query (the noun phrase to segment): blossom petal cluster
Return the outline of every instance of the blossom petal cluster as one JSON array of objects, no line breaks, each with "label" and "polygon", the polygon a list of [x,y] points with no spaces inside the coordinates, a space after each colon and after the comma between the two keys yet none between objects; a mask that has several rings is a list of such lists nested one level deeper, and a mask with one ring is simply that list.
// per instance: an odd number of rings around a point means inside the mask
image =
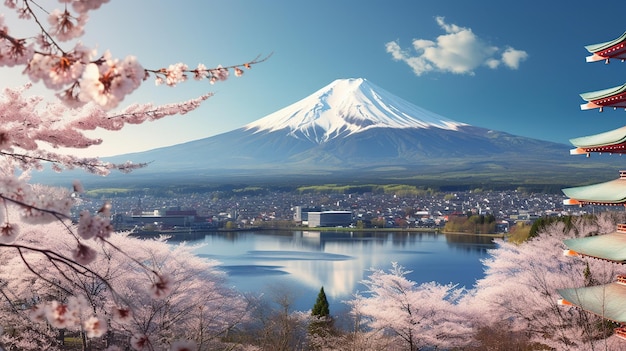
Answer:
[{"label": "blossom petal cluster", "polygon": [[20,230],[19,224],[14,223],[9,215],[10,209],[14,208],[18,209],[21,221],[32,224],[43,224],[65,219],[69,217],[70,211],[74,204],[70,198],[62,196],[55,196],[39,194],[32,190],[32,186],[22,179],[11,176],[0,176],[0,203],[4,204],[0,208],[0,243],[9,244],[13,242],[18,238]]},{"label": "blossom petal cluster", "polygon": [[65,303],[54,301],[33,306],[30,312],[30,317],[32,321],[39,322],[45,321],[55,328],[74,330],[80,330],[81,326],[85,330],[88,337],[98,337],[103,335],[107,330],[107,323],[104,318],[92,315],[87,316],[90,311],[90,306],[87,300],[83,297],[70,296]]},{"label": "blossom petal cluster", "polygon": [[[41,169],[44,162],[51,163],[56,170],[80,168],[95,174],[106,175],[112,170],[129,171],[144,166],[140,164],[115,164],[103,162],[96,158],[81,158],[51,151],[55,148],[85,148],[102,143],[102,140],[89,137],[83,131],[98,129],[119,130],[129,124],[139,124],[175,115],[185,114],[196,109],[212,95],[208,94],[187,101],[157,106],[150,104],[133,104],[115,113],[109,113],[99,105],[93,103],[79,108],[73,108],[61,103],[47,103],[39,96],[26,96],[32,85],[28,84],[16,89],[6,88],[0,96],[0,108],[4,113],[0,114],[0,155],[10,158],[23,170]],[[47,149],[41,148],[42,144],[50,145]]]},{"label": "blossom petal cluster", "polygon": [[[157,85],[163,84],[172,87],[187,80],[188,73],[197,80],[208,79],[211,84],[228,79],[230,69],[234,69],[237,77],[243,74],[242,67],[250,68],[252,64],[264,61],[256,59],[243,64],[226,67],[219,66],[209,69],[201,63],[194,69],[190,69],[186,63],[170,64],[167,68],[145,69],[134,56],[127,56],[122,59],[113,57],[109,51],[99,54],[97,50],[84,45],[78,40],[85,35],[85,27],[89,19],[88,12],[99,8],[107,0],[59,0],[65,6],[61,9],[45,9],[31,0],[6,0],[5,6],[17,12],[19,18],[33,24],[31,36],[21,38],[12,35],[9,27],[5,22],[4,17],[0,17],[0,66],[24,66],[24,72],[34,82],[42,81],[47,88],[57,91],[57,96],[70,106],[77,106],[92,102],[107,110],[115,108],[145,80],[151,76],[155,78]],[[73,47],[63,47],[63,43],[67,43]],[[47,21],[39,18],[47,16]]]}]

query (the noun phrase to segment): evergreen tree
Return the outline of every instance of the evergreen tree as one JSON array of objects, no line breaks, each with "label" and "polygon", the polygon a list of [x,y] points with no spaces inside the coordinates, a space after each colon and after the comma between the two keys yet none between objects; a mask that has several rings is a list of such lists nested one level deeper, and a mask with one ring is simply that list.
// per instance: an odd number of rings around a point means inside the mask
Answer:
[{"label": "evergreen tree", "polygon": [[313,316],[322,317],[328,317],[330,314],[329,309],[329,305],[323,286],[322,286],[314,306],[313,305],[312,314]]},{"label": "evergreen tree", "polygon": [[329,305],[323,286],[319,291],[315,304],[312,309],[312,317],[308,327],[309,333],[313,338],[312,340],[317,340],[324,339],[334,334],[333,321],[330,316]]}]

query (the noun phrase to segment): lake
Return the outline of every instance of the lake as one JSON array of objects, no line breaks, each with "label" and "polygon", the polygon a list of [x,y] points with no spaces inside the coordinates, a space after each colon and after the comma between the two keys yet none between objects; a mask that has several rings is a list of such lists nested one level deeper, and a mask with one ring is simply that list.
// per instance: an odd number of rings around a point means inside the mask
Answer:
[{"label": "lake", "polygon": [[[268,297],[285,295],[293,299],[293,309],[304,311],[309,310],[315,302],[319,290],[323,286],[330,304],[331,313],[348,310],[343,301],[350,299],[354,293],[366,289],[359,282],[368,277],[370,268],[389,270],[393,261],[412,271],[407,277],[418,283],[434,281],[444,284],[452,283],[471,288],[476,280],[484,276],[481,259],[488,257],[488,250],[495,247],[490,237],[416,232],[329,232],[307,231],[252,231],[248,232],[227,232],[205,233],[187,241],[192,244],[205,244],[195,251],[198,256],[221,261],[221,267],[229,274],[229,282],[242,292],[264,293]],[[170,240],[174,244],[178,239]]]}]

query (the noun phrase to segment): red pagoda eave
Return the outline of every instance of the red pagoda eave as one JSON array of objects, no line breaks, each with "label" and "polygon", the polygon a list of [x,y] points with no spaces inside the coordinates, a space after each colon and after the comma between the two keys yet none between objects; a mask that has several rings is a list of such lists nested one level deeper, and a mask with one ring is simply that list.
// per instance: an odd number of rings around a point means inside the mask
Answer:
[{"label": "red pagoda eave", "polygon": [[626,108],[626,92],[622,93],[605,98],[590,101],[587,103],[581,105],[581,110],[586,110],[598,108],[602,109],[603,107]]},{"label": "red pagoda eave", "polygon": [[626,60],[626,52],[623,51],[616,55],[607,56],[603,56],[596,54],[586,57],[586,62],[593,62],[602,61],[604,60],[607,64],[610,59],[619,59],[623,61]]},{"label": "red pagoda eave", "polygon": [[621,42],[603,50],[593,53],[593,55],[586,57],[586,62],[593,62],[605,60],[608,64],[609,59],[622,59],[622,60],[626,59],[626,46],[624,42]]},{"label": "red pagoda eave", "polygon": [[625,261],[621,261],[613,260],[597,256],[595,256],[578,252],[574,250],[568,249],[569,250],[564,250],[564,255],[567,256],[574,257],[578,256],[581,257],[585,257],[602,261],[607,262],[622,264],[626,263]]},{"label": "red pagoda eave", "polygon": [[612,203],[599,202],[584,200],[580,200],[574,199],[568,198],[570,199],[564,199],[563,202],[564,205],[577,205],[581,206],[588,205],[611,206],[626,206],[626,202]]},{"label": "red pagoda eave", "polygon": [[626,152],[626,142],[617,144],[601,146],[587,147],[581,147],[574,149],[570,150],[570,155],[577,155],[588,154],[593,152],[600,153],[607,153],[612,154],[610,153],[625,154]]}]

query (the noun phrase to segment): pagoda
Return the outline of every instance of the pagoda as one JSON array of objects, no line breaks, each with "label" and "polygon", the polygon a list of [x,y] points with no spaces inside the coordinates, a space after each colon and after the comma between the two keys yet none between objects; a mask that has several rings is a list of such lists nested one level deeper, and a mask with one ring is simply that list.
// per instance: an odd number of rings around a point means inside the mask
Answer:
[{"label": "pagoda", "polygon": [[595,135],[571,139],[570,142],[577,148],[570,150],[570,154],[575,155],[580,154],[584,154],[588,155],[593,152],[602,153],[601,152],[622,154],[626,152],[626,126],[603,133]]},{"label": "pagoda", "polygon": [[[620,324],[615,333],[618,337],[626,339],[626,276],[618,275],[615,282],[603,285],[575,288],[558,289],[558,293],[563,297],[558,302],[563,305],[573,305]],[[614,233],[564,240],[567,255],[588,257],[622,264],[626,263],[626,224],[618,224]],[[563,189],[563,193],[568,197],[563,203],[567,205],[589,205],[626,206],[626,171],[619,171],[619,178],[602,183]],[[626,153],[626,126],[614,130],[594,135],[569,140],[575,147],[569,154],[576,155],[595,153]],[[626,108],[626,84],[621,86],[580,94],[585,103],[581,105],[581,110],[599,109],[600,113],[605,108]],[[612,59],[626,60],[626,32],[617,39],[602,43],[584,46],[592,54],[586,58],[587,62],[605,61],[607,63]]]},{"label": "pagoda", "polygon": [[626,60],[626,31],[621,36],[613,40],[606,42],[584,46],[591,54],[591,56],[586,57],[586,61],[589,62],[604,61],[608,63],[610,59],[617,59]]},{"label": "pagoda", "polygon": [[587,103],[581,105],[581,110],[586,110],[598,108],[601,113],[604,107],[622,108],[626,108],[626,84],[624,84],[619,86],[591,92],[584,93],[580,95]]}]

